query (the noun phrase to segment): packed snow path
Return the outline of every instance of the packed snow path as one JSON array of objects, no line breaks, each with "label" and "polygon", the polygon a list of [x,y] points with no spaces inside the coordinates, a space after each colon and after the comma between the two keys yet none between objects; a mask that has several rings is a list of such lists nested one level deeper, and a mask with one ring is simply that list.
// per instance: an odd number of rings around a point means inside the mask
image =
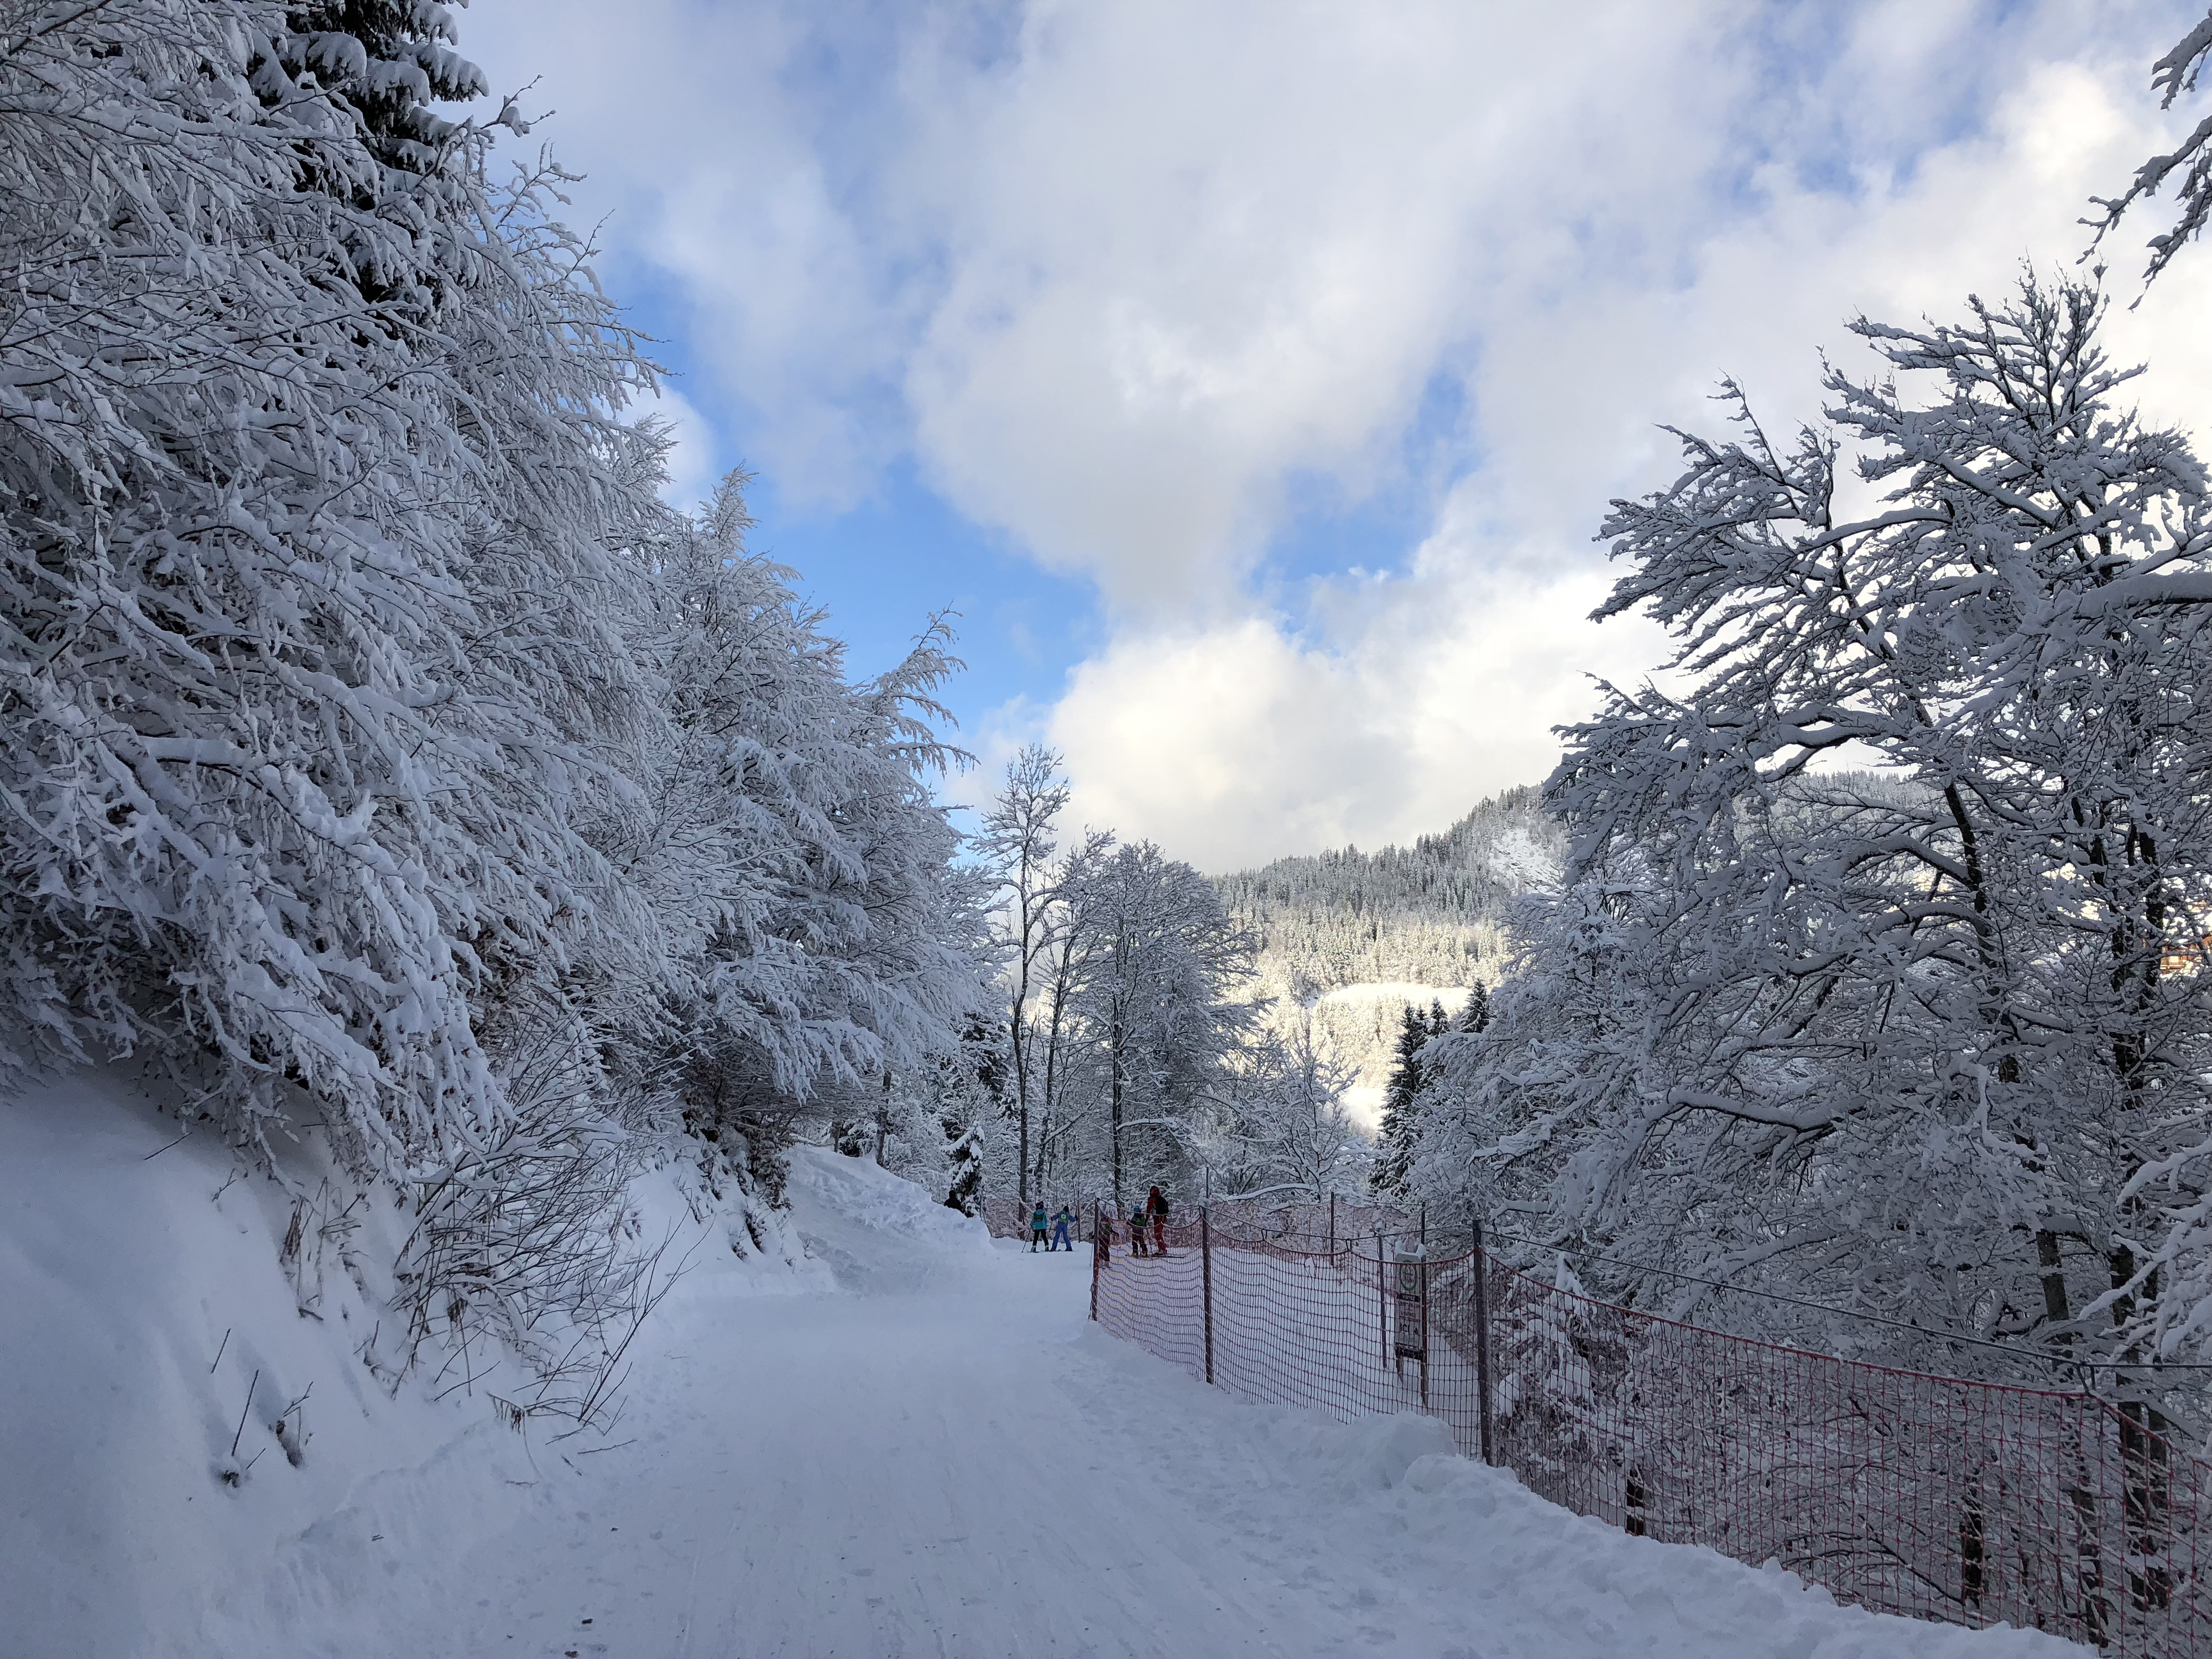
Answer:
[{"label": "packed snow path", "polygon": [[[980,1230],[872,1164],[802,1148],[793,1154],[792,1228],[762,1251],[731,1252],[725,1214],[702,1224],[663,1176],[639,1185],[647,1229],[696,1246],[692,1267],[646,1331],[621,1423],[608,1443],[501,1425],[483,1386],[436,1400],[422,1377],[388,1396],[355,1355],[382,1309],[334,1271],[307,1318],[276,1256],[293,1210],[275,1182],[241,1179],[214,1137],[179,1143],[113,1079],[78,1079],[0,1109],[0,1298],[16,1344],[0,1401],[0,1654],[99,1659],[612,1656],[612,1659],[859,1659],[859,1656],[1583,1655],[2080,1656],[2052,1638],[1882,1620],[1714,1554],[1632,1539],[1534,1500],[1508,1476],[1449,1455],[1440,1425],[1413,1416],[1346,1425],[1229,1399],[1086,1322],[1088,1257],[991,1246]],[[288,1459],[269,1425],[292,1401],[305,1455]],[[398,1212],[375,1209],[358,1243],[389,1253]]]},{"label": "packed snow path", "polygon": [[1632,1540],[1538,1502],[1506,1478],[1452,1456],[1439,1426],[1412,1417],[1347,1427],[1230,1400],[1087,1324],[1088,1256],[916,1239],[864,1215],[888,1178],[823,1158],[800,1169],[796,1194],[802,1233],[842,1281],[837,1292],[724,1300],[679,1292],[634,1382],[623,1446],[561,1468],[531,1514],[442,1565],[412,1639],[422,1653],[636,1656],[1398,1654],[1426,1656],[2079,1654],[2055,1639],[1881,1620],[1709,1553]]}]

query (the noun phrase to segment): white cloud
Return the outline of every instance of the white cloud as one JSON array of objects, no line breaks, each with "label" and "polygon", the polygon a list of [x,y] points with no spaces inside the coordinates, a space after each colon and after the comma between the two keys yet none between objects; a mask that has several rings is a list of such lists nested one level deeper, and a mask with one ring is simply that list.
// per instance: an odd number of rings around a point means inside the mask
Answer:
[{"label": "white cloud", "polygon": [[[1048,721],[1048,737],[1069,757],[1077,787],[1074,812],[1085,821],[1151,836],[1203,868],[1223,871],[1284,852],[1354,842],[1367,846],[1444,827],[1482,796],[1543,776],[1556,757],[1550,727],[1588,713],[1592,697],[1580,667],[1601,655],[1596,628],[1583,619],[1602,594],[1603,582],[1589,570],[1553,577],[1462,571],[1454,578],[1389,582],[1339,599],[1338,627],[1327,635],[1294,637],[1271,618],[1254,617],[1202,630],[1128,632],[1075,672]],[[1629,622],[1630,653],[1652,656],[1652,630]]]},{"label": "white cloud", "polygon": [[[1953,314],[1966,290],[2001,290],[2026,256],[2059,268],[2081,248],[2081,209],[2193,113],[2160,118],[2144,88],[2149,63],[2197,15],[2189,1],[1872,0],[1848,9],[1706,0],[1538,8],[1451,0],[1107,0],[859,15],[791,4],[638,0],[611,37],[600,7],[549,0],[526,14],[471,13],[470,46],[547,70],[564,152],[599,173],[586,204],[620,204],[616,261],[674,284],[694,317],[696,403],[727,416],[785,490],[849,500],[890,457],[908,453],[954,506],[1049,566],[1096,579],[1112,625],[1054,705],[1002,710],[998,732],[1042,728],[1065,748],[1087,814],[1211,866],[1439,828],[1480,795],[1548,769],[1551,724],[1588,711],[1587,670],[1632,676],[1656,657],[1650,629],[1582,622],[1607,580],[1591,536],[1608,497],[1663,483],[1673,456],[1656,422],[1711,425],[1716,376],[1737,374],[1780,425],[1817,412],[1818,348],[1850,358],[1845,316]],[[1286,582],[1261,562],[1294,487],[1318,481],[1346,500],[1408,483],[1407,469],[1436,468],[1432,527],[1394,575]],[[2116,350],[2160,360],[2145,401],[2183,419],[2212,364],[2212,249],[2114,321]],[[1416,428],[1439,385],[1461,393],[1458,429]],[[2146,224],[2112,252],[2129,298]]]},{"label": "white cloud", "polygon": [[[1483,793],[1543,776],[1557,756],[1547,728],[1594,708],[1588,671],[1632,678],[1662,659],[1656,630],[1635,622],[1583,623],[1607,584],[1601,552],[1588,543],[1610,495],[1662,486],[1674,470],[1662,420],[1711,429],[1719,416],[1706,400],[1722,372],[1736,373],[1778,426],[1819,416],[1820,349],[1862,374],[1871,367],[1842,324],[1859,310],[1905,320],[1955,315],[1970,289],[1995,296],[2033,256],[2049,271],[2080,252],[2079,205],[2148,151],[2154,129],[2142,105],[2104,64],[2028,63],[1982,129],[1921,154],[1910,173],[1863,179],[1847,193],[1808,189],[1767,167],[1756,210],[1717,225],[1686,217],[1672,248],[1673,284],[1595,269],[1546,303],[1541,266],[1492,290],[1501,307],[1469,378],[1476,464],[1440,507],[1438,528],[1403,579],[1373,587],[1324,584],[1289,622],[1252,615],[1203,629],[1128,625],[1105,653],[1078,669],[1051,724],[1094,812],[1216,868],[1352,840],[1367,844],[1441,828]],[[2138,311],[2116,311],[2110,334],[2117,357],[2155,355],[2160,368],[2138,387],[2149,413],[2187,423],[2211,349],[2212,264],[2177,268]]]}]

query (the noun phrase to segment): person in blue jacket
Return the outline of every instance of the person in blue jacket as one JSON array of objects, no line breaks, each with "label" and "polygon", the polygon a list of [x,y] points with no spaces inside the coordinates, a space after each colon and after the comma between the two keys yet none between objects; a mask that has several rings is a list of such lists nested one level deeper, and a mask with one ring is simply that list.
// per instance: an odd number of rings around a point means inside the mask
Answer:
[{"label": "person in blue jacket", "polygon": [[1069,1231],[1073,1216],[1064,1205],[1053,1217],[1053,1235],[1050,1248],[1065,1249],[1073,1252],[1073,1245]]},{"label": "person in blue jacket", "polygon": [[1030,1220],[1030,1250],[1033,1254],[1048,1238],[1048,1213],[1041,1199],[1034,1206]]}]

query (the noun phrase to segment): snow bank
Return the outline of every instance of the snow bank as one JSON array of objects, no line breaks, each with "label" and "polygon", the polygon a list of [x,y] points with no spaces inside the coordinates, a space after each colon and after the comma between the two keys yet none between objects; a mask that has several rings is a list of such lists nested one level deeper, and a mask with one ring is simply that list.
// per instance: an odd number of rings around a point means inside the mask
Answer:
[{"label": "snow bank", "polygon": [[801,1146],[791,1149],[788,1191],[792,1224],[811,1260],[826,1269],[837,1287],[872,1295],[913,1291],[958,1276],[992,1249],[985,1222],[949,1208],[921,1187],[877,1165],[869,1158],[848,1157],[822,1147]]},{"label": "snow bank", "polygon": [[[8,1650],[58,1656],[206,1651],[208,1630],[260,1601],[259,1624],[295,1622],[380,1565],[494,1522],[532,1477],[526,1443],[497,1424],[482,1392],[434,1401],[414,1389],[388,1397],[354,1352],[379,1320],[343,1273],[296,1285],[278,1261],[291,1204],[272,1182],[240,1178],[226,1148],[209,1134],[184,1139],[113,1072],[88,1074],[0,1105],[0,1305],[9,1310],[12,1360],[0,1382],[8,1446],[5,1507],[0,1510],[0,1594]],[[363,1251],[390,1244],[389,1210],[365,1218]]]},{"label": "snow bank", "polygon": [[[386,1195],[355,1210],[349,1273],[335,1249],[281,1259],[294,1201],[275,1181],[246,1176],[216,1135],[178,1133],[125,1070],[90,1071],[0,1103],[0,1307],[8,1310],[11,1362],[0,1379],[5,1454],[0,1463],[0,1652],[52,1655],[299,1653],[301,1629],[344,1629],[354,1653],[379,1645],[361,1620],[384,1583],[527,1518],[595,1440],[552,1441],[562,1425],[534,1419],[518,1432],[497,1406],[526,1381],[502,1356],[471,1354],[471,1376],[415,1376],[389,1393],[359,1358],[362,1346],[390,1318],[383,1276],[400,1243],[403,1218]],[[921,1190],[856,1159],[796,1158],[793,1215],[738,1216],[707,1205],[680,1168],[642,1178],[631,1191],[644,1236],[685,1268],[656,1323],[736,1316],[685,1305],[836,1286],[839,1267],[955,1248],[980,1249],[981,1224],[929,1206]],[[312,1189],[321,1174],[309,1147],[288,1152],[286,1175]],[[856,1231],[881,1239],[875,1249],[850,1250]],[[799,1224],[830,1245],[819,1260]]]}]

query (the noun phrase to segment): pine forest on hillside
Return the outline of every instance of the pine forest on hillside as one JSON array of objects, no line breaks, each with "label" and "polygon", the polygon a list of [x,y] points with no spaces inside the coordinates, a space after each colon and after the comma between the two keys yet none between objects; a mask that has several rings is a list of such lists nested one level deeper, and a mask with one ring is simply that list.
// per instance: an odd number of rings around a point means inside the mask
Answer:
[{"label": "pine forest on hillside", "polygon": [[1337,988],[1374,982],[1453,988],[1496,981],[1509,954],[1508,926],[1515,901],[1555,875],[1565,842],[1557,825],[1543,811],[1538,789],[1528,786],[1482,802],[1443,834],[1420,836],[1411,847],[1362,853],[1357,848],[1285,859],[1215,880],[1231,915],[1257,936],[1259,967],[1271,987],[1301,1002]]}]

